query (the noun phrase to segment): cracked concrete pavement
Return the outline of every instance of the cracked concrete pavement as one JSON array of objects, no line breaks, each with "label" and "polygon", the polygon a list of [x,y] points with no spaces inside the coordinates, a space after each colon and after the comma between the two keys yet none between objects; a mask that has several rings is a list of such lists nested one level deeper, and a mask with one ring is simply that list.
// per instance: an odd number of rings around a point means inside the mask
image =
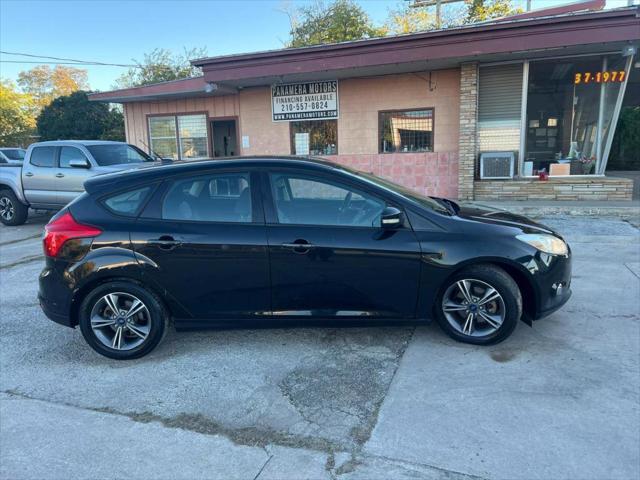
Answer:
[{"label": "cracked concrete pavement", "polygon": [[36,303],[37,276],[42,266],[40,232],[46,217],[33,217],[26,226],[0,229],[0,477],[9,479],[72,478],[216,478],[235,479],[330,478],[334,479],[417,478],[437,479],[510,478],[640,478],[640,233],[636,223],[614,218],[543,218],[567,237],[574,251],[574,297],[564,309],[529,328],[522,323],[505,343],[487,348],[456,344],[434,326],[411,326],[221,330],[170,334],[154,353],[134,362],[117,362],[98,356],[86,346],[79,331],[63,328],[46,319]]}]

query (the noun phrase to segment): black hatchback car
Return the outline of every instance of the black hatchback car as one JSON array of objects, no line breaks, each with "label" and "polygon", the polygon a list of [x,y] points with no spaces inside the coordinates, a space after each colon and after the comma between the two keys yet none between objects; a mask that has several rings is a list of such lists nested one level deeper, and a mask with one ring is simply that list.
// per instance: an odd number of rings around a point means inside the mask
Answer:
[{"label": "black hatchback car", "polygon": [[323,161],[295,158],[244,158],[219,161],[204,161],[157,166],[91,178],[85,184],[86,192],[56,215],[45,228],[44,245],[46,265],[40,276],[40,303],[48,318],[70,327],[79,326],[88,344],[102,355],[118,359],[137,358],[151,351],[161,341],[172,319],[177,329],[273,322],[277,319],[299,323],[315,320],[385,322],[435,320],[454,339],[473,344],[490,344],[508,338],[521,318],[529,323],[560,308],[570,297],[571,264],[569,247],[557,233],[524,217],[421,195],[382,179]]}]

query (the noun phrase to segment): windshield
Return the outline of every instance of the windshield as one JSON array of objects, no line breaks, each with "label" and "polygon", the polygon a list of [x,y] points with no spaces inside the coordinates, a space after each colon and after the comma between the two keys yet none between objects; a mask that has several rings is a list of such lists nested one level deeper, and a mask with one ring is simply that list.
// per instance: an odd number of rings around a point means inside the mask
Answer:
[{"label": "windshield", "polygon": [[382,178],[376,176],[372,174],[358,171],[348,170],[358,176],[366,179],[382,187],[393,191],[417,203],[422,206],[446,215],[450,215],[450,210],[442,203],[430,197],[422,195],[403,186]]},{"label": "windshield", "polygon": [[2,152],[9,160],[15,160],[20,161],[24,160],[26,151],[22,149],[3,149]]},{"label": "windshield", "polygon": [[101,145],[90,145],[86,147],[90,152],[99,166],[109,166],[123,164],[132,164],[150,161],[153,160],[141,150],[131,145],[125,144],[103,144]]}]

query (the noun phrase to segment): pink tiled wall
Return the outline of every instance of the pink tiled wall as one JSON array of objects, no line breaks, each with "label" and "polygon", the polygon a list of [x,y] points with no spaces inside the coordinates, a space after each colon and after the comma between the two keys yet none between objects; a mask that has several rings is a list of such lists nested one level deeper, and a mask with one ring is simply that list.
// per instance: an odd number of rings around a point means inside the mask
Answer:
[{"label": "pink tiled wall", "polygon": [[433,153],[364,154],[330,156],[325,159],[362,171],[369,172],[405,186],[422,194],[452,198],[458,198],[458,152],[435,152]]}]

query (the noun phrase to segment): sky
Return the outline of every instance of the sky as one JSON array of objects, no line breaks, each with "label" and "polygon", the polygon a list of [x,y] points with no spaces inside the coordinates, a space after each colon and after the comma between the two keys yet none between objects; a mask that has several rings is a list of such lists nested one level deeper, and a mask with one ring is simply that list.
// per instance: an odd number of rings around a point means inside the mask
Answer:
[{"label": "sky", "polygon": [[[287,4],[294,6],[306,4],[307,0],[166,0],[74,0],[60,1],[0,0],[0,50],[109,63],[129,64],[155,48],[165,48],[180,53],[184,48],[206,47],[210,56],[282,48],[288,37],[289,27],[288,17],[281,11]],[[91,89],[104,91],[112,88],[115,80],[127,68],[100,66],[82,66],[87,70]],[[358,0],[376,24],[383,24],[389,10],[404,4],[404,0]],[[16,80],[19,72],[37,66],[29,63],[4,63],[8,61],[38,61],[28,58],[0,53],[0,77]],[[534,10],[568,2],[563,0],[532,0]],[[625,6],[628,0],[608,0],[607,7]],[[516,5],[525,0],[515,0]]]}]

